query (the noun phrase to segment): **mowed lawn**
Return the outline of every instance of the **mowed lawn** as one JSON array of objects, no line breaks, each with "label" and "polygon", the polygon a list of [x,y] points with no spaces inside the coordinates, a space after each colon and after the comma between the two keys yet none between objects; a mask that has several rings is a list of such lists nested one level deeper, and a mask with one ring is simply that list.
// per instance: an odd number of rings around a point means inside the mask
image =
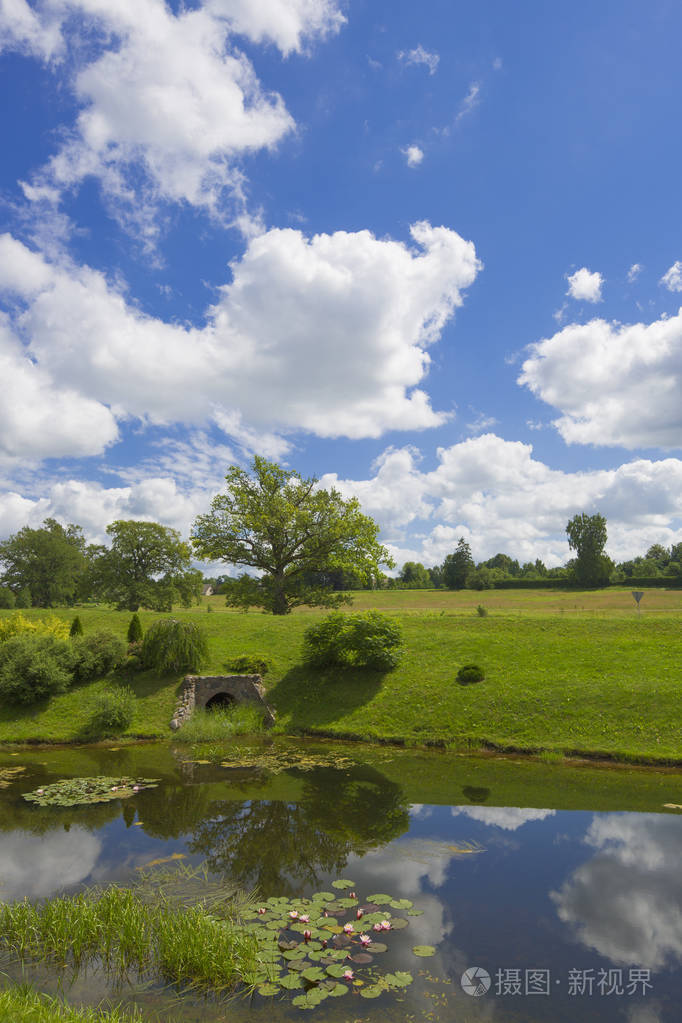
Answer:
[{"label": "mowed lawn", "polygon": [[[302,665],[300,655],[303,633],[308,624],[327,612],[305,608],[281,619],[256,612],[242,613],[225,608],[222,597],[212,597],[197,608],[175,610],[174,615],[198,620],[208,634],[212,658],[203,673],[223,673],[228,659],[243,653],[266,654],[275,666],[265,679],[269,700],[278,713],[277,731],[444,745],[457,750],[491,746],[531,751],[598,754],[626,759],[682,761],[682,727],[680,707],[682,684],[682,590],[646,590],[639,615],[628,589],[591,592],[545,591],[389,591],[355,593],[352,609],[375,607],[395,615],[402,622],[406,651],[400,666],[392,673],[314,671]],[[0,706],[0,741],[75,741],[88,720],[96,693],[113,682],[101,680],[30,708]],[[138,713],[129,735],[170,737],[169,724],[181,678],[160,679],[147,672],[115,680],[131,684],[138,697]],[[77,608],[86,632],[103,625],[124,635],[131,615],[102,608]],[[485,681],[464,687],[454,681],[459,666],[472,660],[484,667]],[[142,612],[143,627],[162,615]],[[74,609],[58,609],[54,613],[70,621]],[[483,618],[475,610],[480,602],[490,612]],[[29,617],[41,617],[50,612],[28,611]]]}]

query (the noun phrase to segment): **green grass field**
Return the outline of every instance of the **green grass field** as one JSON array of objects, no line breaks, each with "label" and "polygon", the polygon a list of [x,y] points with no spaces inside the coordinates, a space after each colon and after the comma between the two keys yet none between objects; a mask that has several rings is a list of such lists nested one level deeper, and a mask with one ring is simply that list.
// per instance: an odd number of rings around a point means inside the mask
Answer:
[{"label": "green grass field", "polygon": [[[639,615],[629,590],[615,588],[597,592],[537,591],[389,591],[355,593],[353,609],[373,607],[395,614],[403,625],[406,652],[399,668],[385,675],[366,671],[316,672],[301,665],[300,652],[304,628],[325,611],[305,608],[283,618],[226,609],[220,596],[210,598],[200,607],[176,610],[176,617],[199,618],[209,637],[211,659],[204,673],[224,673],[226,660],[243,653],[261,653],[272,659],[275,669],[265,678],[269,701],[278,713],[277,731],[423,744],[434,743],[461,750],[485,747],[593,755],[645,761],[682,762],[682,728],[679,705],[682,682],[682,590],[646,590]],[[95,694],[112,681],[101,680],[31,707],[0,707],[0,742],[77,741],[89,717]],[[127,734],[141,737],[166,736],[181,678],[160,679],[144,673],[118,679],[131,683],[138,697],[138,716]],[[104,625],[124,635],[131,615],[102,608],[78,607],[85,631]],[[484,682],[464,687],[454,682],[458,667],[467,661],[479,662],[487,674]],[[159,615],[143,612],[140,617],[145,628]],[[59,608],[55,613],[70,621],[75,610]],[[486,606],[489,615],[478,617],[476,605]],[[32,610],[31,617],[48,613]]]}]

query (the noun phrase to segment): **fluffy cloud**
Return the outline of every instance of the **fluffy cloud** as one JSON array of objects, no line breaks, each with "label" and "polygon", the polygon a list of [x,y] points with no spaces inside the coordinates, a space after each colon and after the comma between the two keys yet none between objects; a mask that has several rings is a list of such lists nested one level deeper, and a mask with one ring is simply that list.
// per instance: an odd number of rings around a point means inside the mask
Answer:
[{"label": "fluffy cloud", "polygon": [[676,261],[665,273],[661,278],[660,283],[664,285],[670,292],[678,292],[682,291],[682,261]]},{"label": "fluffy cloud", "polygon": [[472,82],[469,87],[468,91],[461,103],[455,119],[457,124],[478,106],[480,99],[480,83],[476,82]]},{"label": "fluffy cloud", "polygon": [[570,555],[565,534],[566,523],[576,512],[598,510],[607,516],[609,537],[607,551],[620,561],[658,541],[666,545],[682,540],[680,513],[682,494],[682,461],[673,458],[654,462],[642,458],[613,469],[571,473],[554,470],[532,456],[532,445],[506,441],[492,433],[437,450],[439,464],[433,471],[421,472],[418,453],[414,448],[390,449],[377,461],[375,476],[365,480],[339,479],[336,474],[325,474],[320,482],[327,487],[334,485],[346,496],[357,496],[365,510],[381,524],[383,541],[387,543],[399,565],[406,560],[418,560],[429,566],[441,562],[463,534],[471,544],[476,561],[485,559],[503,550],[523,562],[540,558],[550,567],[564,563]]},{"label": "fluffy cloud", "polygon": [[293,51],[301,52],[305,40],[316,37],[323,38],[339,31],[346,19],[332,0],[259,0],[258,4],[250,0],[207,0],[206,7],[213,13],[227,19],[233,31],[247,36],[254,42],[274,42],[285,55]]},{"label": "fluffy cloud", "polygon": [[647,447],[678,448],[682,442],[682,313],[680,309],[679,315],[645,324],[622,325],[597,319],[584,324],[570,324],[551,337],[530,346],[530,357],[524,362],[518,382],[529,387],[535,395],[561,411],[562,416],[553,423],[567,442],[600,445],[619,445],[629,448]]},{"label": "fluffy cloud", "polygon": [[[320,486],[336,486],[345,497],[357,496],[365,512],[373,516],[382,528],[382,538],[400,565],[406,560],[418,560],[429,566],[440,563],[463,535],[470,541],[476,561],[504,551],[523,562],[540,558],[550,567],[564,563],[570,555],[565,534],[566,521],[577,512],[598,510],[607,517],[609,538],[606,551],[619,561],[646,550],[653,542],[668,545],[682,541],[682,461],[673,458],[654,462],[640,458],[613,470],[567,473],[554,470],[532,457],[532,446],[486,434],[438,451],[438,467],[426,473],[420,469],[420,454],[413,448],[389,449],[376,461],[374,476],[365,480],[342,480],[330,473],[320,479]],[[107,488],[100,483],[61,479],[31,486],[38,499],[19,494],[16,487],[0,499],[0,537],[26,524],[39,525],[46,516],[82,524],[91,538],[102,538],[106,524],[115,518],[144,517],[167,524],[186,534],[195,515],[207,509],[211,498],[221,487],[226,466],[234,460],[231,449],[198,432],[183,441],[168,439],[134,469],[117,472],[126,485]]]},{"label": "fluffy cloud", "polygon": [[423,161],[424,153],[420,147],[416,145],[410,145],[400,150],[405,156],[408,167],[416,167]]},{"label": "fluffy cloud", "polygon": [[638,263],[634,263],[630,268],[627,275],[628,282],[632,283],[638,278],[641,273],[643,269],[643,265]]},{"label": "fluffy cloud", "polygon": [[458,806],[450,808],[453,816],[463,815],[487,825],[514,832],[527,823],[545,819],[555,815],[556,811],[551,809],[529,809],[509,807]]},{"label": "fluffy cloud", "polygon": [[601,290],[604,282],[602,275],[597,272],[591,272],[584,266],[571,275],[567,276],[569,287],[566,294],[575,299],[581,301],[596,303],[602,300]]},{"label": "fluffy cloud", "polygon": [[0,408],[0,463],[17,459],[39,461],[45,458],[63,456],[81,457],[98,453],[118,438],[118,429],[115,419],[108,408],[99,402],[85,397],[66,384],[56,386],[50,374],[34,363],[8,327],[6,318],[0,314],[0,378],[3,382],[4,395]]},{"label": "fluffy cloud", "polygon": [[[237,161],[241,155],[276,145],[295,125],[280,96],[264,91],[249,60],[232,45],[232,33],[244,35],[256,42],[274,42],[284,54],[302,50],[305,41],[338,31],[345,19],[332,0],[264,0],[256,5],[245,0],[209,0],[197,7],[173,13],[163,0],[118,0],[114,5],[100,0],[47,0],[35,10],[23,0],[6,0],[0,7],[0,38],[6,48],[20,48],[46,60],[65,51],[75,63],[72,85],[81,110],[65,142],[30,187],[36,195],[78,184],[87,176],[96,175],[121,217],[152,238],[157,230],[151,214],[157,201],[184,202],[218,211],[226,193],[242,201],[244,178]],[[84,31],[97,40],[95,52],[79,43]]]},{"label": "fluffy cloud", "polygon": [[679,882],[679,862],[680,822],[678,818],[652,814],[603,814],[595,817],[586,835],[585,842],[597,851],[596,855],[576,870],[557,893],[551,893],[560,918],[572,927],[580,941],[617,964],[642,966],[656,971],[682,962],[682,905]]},{"label": "fluffy cloud", "polygon": [[437,53],[427,51],[420,43],[416,47],[408,51],[398,51],[397,58],[407,65],[423,65],[427,67],[430,75],[435,74],[440,58]]},{"label": "fluffy cloud", "polygon": [[[242,258],[232,264],[232,281],[225,285],[203,328],[188,328],[143,315],[99,273],[86,267],[48,262],[7,235],[0,238],[0,289],[9,295],[14,330],[24,340],[23,373],[29,365],[66,394],[62,406],[74,397],[72,418],[88,436],[85,454],[100,450],[116,436],[112,417],[134,417],[150,423],[203,423],[212,419],[247,447],[259,444],[265,453],[281,455],[288,445],[275,432],[302,429],[323,436],[376,437],[388,429],[421,429],[442,423],[447,414],[434,412],[424,391],[418,388],[429,368],[428,349],[462,300],[462,290],[472,283],[480,267],[473,245],[452,231],[421,222],[410,229],[415,246],[375,238],[369,231],[307,237],[297,230],[271,230],[251,240]],[[34,446],[49,445],[49,454],[59,454],[58,434],[51,440],[42,426],[32,423]],[[20,379],[21,367],[11,364],[9,380]],[[61,453],[77,453],[67,444]]]}]

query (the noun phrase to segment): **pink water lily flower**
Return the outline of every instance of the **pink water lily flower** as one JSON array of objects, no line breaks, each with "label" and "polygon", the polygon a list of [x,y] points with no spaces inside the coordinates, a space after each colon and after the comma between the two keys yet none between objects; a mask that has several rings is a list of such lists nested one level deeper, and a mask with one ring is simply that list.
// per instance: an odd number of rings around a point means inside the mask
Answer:
[{"label": "pink water lily flower", "polygon": [[293,910],[288,914],[291,919],[297,919],[299,915],[297,911]]},{"label": "pink water lily flower", "polygon": [[265,914],[267,911],[265,907],[259,907],[257,911],[259,915]]},{"label": "pink water lily flower", "polygon": [[38,795],[42,795],[44,793],[44,789],[40,788],[41,789],[37,789],[36,792]]},{"label": "pink water lily flower", "polygon": [[379,923],[375,923],[372,929],[375,931],[382,931],[382,925]]},{"label": "pink water lily flower", "polygon": [[346,934],[350,934],[354,933],[354,928],[352,924],[348,923],[344,925],[343,930]]},{"label": "pink water lily flower", "polygon": [[117,791],[118,786],[112,786],[111,789],[111,791]]},{"label": "pink water lily flower", "polygon": [[363,915],[363,911],[362,909],[358,909],[356,912],[356,919],[361,919]]},{"label": "pink water lily flower", "polygon": [[352,899],[357,899],[357,896],[355,892],[353,891],[352,893],[351,891],[349,897]]},{"label": "pink water lily flower", "polygon": [[343,974],[343,979],[348,980],[352,980],[354,976],[352,969],[347,969]]},{"label": "pink water lily flower", "polygon": [[299,919],[301,922],[308,923],[310,918],[309,919],[309,915],[301,915],[300,914]]},{"label": "pink water lily flower", "polygon": [[380,925],[380,929],[383,930],[389,930],[391,929],[391,925],[389,920],[382,920]]},{"label": "pink water lily flower", "polygon": [[306,943],[308,943],[312,937],[312,934],[310,930],[304,930],[303,935],[305,944]]},{"label": "pink water lily flower", "polygon": [[372,940],[370,936],[366,934],[362,934],[360,937],[360,941],[363,946],[367,946],[371,944]]}]

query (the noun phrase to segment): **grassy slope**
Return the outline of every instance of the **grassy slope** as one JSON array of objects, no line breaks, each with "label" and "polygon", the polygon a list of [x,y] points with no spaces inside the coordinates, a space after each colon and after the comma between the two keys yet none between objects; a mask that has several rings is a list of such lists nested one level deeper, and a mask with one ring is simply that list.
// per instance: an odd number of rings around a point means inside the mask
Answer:
[{"label": "grassy slope", "polygon": [[[302,635],[307,624],[324,612],[305,610],[284,618],[226,610],[220,597],[210,598],[216,613],[207,614],[205,606],[175,613],[199,618],[210,637],[211,661],[204,671],[219,673],[229,657],[249,651],[271,655],[276,667],[266,681],[280,730],[379,739],[403,739],[414,743],[439,741],[462,748],[490,743],[506,747],[601,753],[613,756],[682,760],[682,730],[679,717],[679,692],[682,679],[682,591],[647,590],[638,618],[629,591],[610,589],[604,592],[504,591],[483,592],[405,591],[357,594],[353,607],[377,606],[401,617],[407,652],[398,670],[385,675],[357,671],[336,676],[303,669],[298,660]],[[105,683],[97,682],[33,708],[0,708],[0,741],[35,739],[74,740],[87,719],[93,695]],[[139,698],[139,714],[130,734],[166,736],[180,679],[157,679],[146,674],[131,679]],[[124,635],[130,615],[102,609],[78,608],[86,631],[104,624]],[[458,666],[467,661],[478,661],[486,671],[485,682],[464,688],[453,682]],[[479,619],[474,610],[479,601],[491,611],[488,617]],[[141,614],[145,628],[158,615]],[[59,615],[70,619],[72,611],[60,610]]]}]

